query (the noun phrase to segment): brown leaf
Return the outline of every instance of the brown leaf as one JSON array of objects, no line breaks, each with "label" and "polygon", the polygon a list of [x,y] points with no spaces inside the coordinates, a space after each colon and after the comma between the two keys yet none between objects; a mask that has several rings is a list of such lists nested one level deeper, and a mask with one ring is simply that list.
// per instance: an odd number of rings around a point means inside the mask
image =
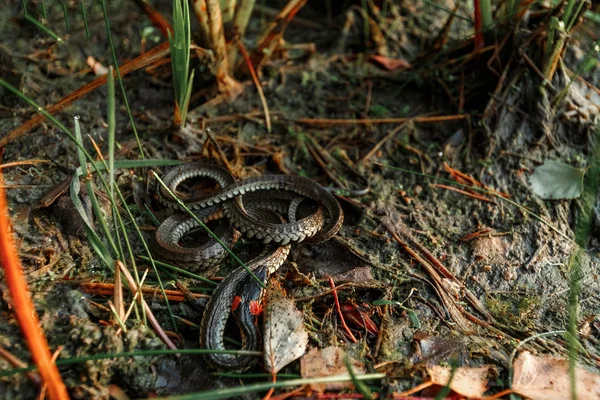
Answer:
[{"label": "brown leaf", "polygon": [[[513,390],[519,394],[532,399],[558,400],[570,398],[570,378],[568,370],[568,360],[537,356],[525,351],[514,362]],[[600,375],[588,371],[581,368],[576,368],[576,384],[578,400],[585,400],[600,399]]]},{"label": "brown leaf", "polygon": [[296,309],[295,305],[293,300],[287,298],[283,290],[277,282],[271,280],[266,297],[266,308],[264,318],[265,324],[264,347],[264,353],[265,363],[269,371],[276,374],[282,368],[303,355],[306,351],[308,340],[308,334],[304,327],[302,313]]},{"label": "brown leaf", "polygon": [[[331,346],[321,350],[314,348],[309,351],[300,361],[301,369],[301,376],[304,378],[310,378],[330,376],[346,377],[350,376],[344,363],[345,352],[340,347]],[[326,390],[340,390],[348,388],[354,388],[353,382],[333,382],[325,384],[310,384],[311,389],[322,394]],[[364,365],[358,361],[350,358],[350,363],[355,374],[364,374],[365,370]]]},{"label": "brown leaf", "polygon": [[[475,367],[476,368],[466,367],[460,367],[455,369],[453,377],[451,367],[433,366],[426,369],[433,383],[440,386],[448,386],[455,392],[463,396],[470,398],[481,398],[487,389],[489,366]],[[451,375],[453,379],[450,381]]]}]

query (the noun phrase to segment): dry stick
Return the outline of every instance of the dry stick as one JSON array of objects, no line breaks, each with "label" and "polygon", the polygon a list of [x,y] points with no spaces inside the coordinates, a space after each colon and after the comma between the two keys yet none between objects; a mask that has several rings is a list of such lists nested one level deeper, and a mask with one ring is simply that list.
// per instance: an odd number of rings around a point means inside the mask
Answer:
[{"label": "dry stick", "polygon": [[327,164],[321,157],[317,152],[317,150],[313,147],[312,140],[305,144],[307,149],[315,161],[327,176],[337,185],[341,188],[347,189],[346,185],[343,184],[330,170],[327,166]]},{"label": "dry stick", "polygon": [[331,289],[322,292],[315,295],[297,298],[294,298],[295,303],[302,302],[313,300],[326,296],[333,293],[333,292],[347,287],[351,287],[356,286],[361,287],[361,286],[353,282],[345,282],[345,283],[338,285]]},{"label": "dry stick", "polygon": [[[7,350],[0,346],[0,357],[2,358],[9,364],[15,368],[26,368],[28,365],[19,359]],[[42,383],[38,374],[32,371],[24,373],[30,381],[37,386],[38,386]]]},{"label": "dry stick", "polygon": [[[263,116],[264,113],[259,111],[256,111],[243,114],[239,113],[235,114],[230,114],[216,117],[208,118],[204,118],[202,121],[208,124],[213,124],[234,121],[242,119],[246,119],[254,122],[253,117],[258,117]],[[270,114],[275,117],[283,117],[284,115],[282,112],[274,111]]]},{"label": "dry stick", "polygon": [[247,52],[241,40],[238,43],[238,47],[245,61],[249,71],[251,75],[257,90],[263,107],[265,120],[266,125],[268,133],[271,133],[271,123],[268,105],[265,97],[263,89],[261,85],[258,77]]},{"label": "dry stick", "polygon": [[[485,121],[489,116],[494,106],[495,102],[494,103],[495,98],[500,92],[504,86],[505,81],[511,66],[512,57],[508,62],[501,75],[495,87],[491,97],[483,113],[483,120]],[[490,68],[489,66],[488,64],[488,68]]]},{"label": "dry stick", "polygon": [[49,160],[37,159],[32,159],[30,160],[23,160],[0,164],[0,170],[1,170],[12,167],[27,165],[34,165],[43,163],[47,163],[51,162]]},{"label": "dry stick", "polygon": [[[269,400],[271,399],[274,392],[274,387],[271,387],[267,393],[263,398],[262,400]],[[277,377],[276,373],[271,372],[272,383],[276,383],[277,379]]]},{"label": "dry stick", "polygon": [[444,162],[444,169],[459,183],[463,185],[476,187],[478,188],[482,188],[496,196],[505,198],[509,198],[510,196],[509,194],[497,191],[485,185],[477,180],[466,174],[458,170],[454,169],[449,166],[447,162]]},{"label": "dry stick", "polygon": [[[169,54],[170,50],[168,41],[137,57],[119,68],[120,73],[122,77],[138,69],[145,67],[159,59]],[[51,114],[56,114],[80,98],[81,98],[93,90],[107,83],[107,76],[101,76],[71,93],[56,103],[46,108],[46,111]],[[45,115],[37,114],[20,126],[11,131],[4,137],[0,139],[0,148],[4,147],[11,142],[28,131],[38,126],[45,120]]]},{"label": "dry stick", "polygon": [[[151,324],[154,328],[158,335],[165,344],[171,349],[176,350],[177,348],[171,341],[166,334],[156,319],[146,301],[141,296],[139,301],[140,301],[144,308],[147,316]],[[136,283],[131,274],[120,260],[115,260],[116,266],[115,270],[118,271],[120,270],[124,275],[128,283],[130,288],[133,292],[134,295],[138,292],[138,288]]]},{"label": "dry stick", "polygon": [[285,400],[290,397],[298,395],[304,390],[305,390],[305,385],[304,385],[290,391],[282,393],[276,396],[271,398],[271,400]]},{"label": "dry stick", "polygon": [[581,76],[572,71],[565,66],[564,68],[567,73],[571,79],[575,78],[582,82],[583,83],[590,89],[594,91],[600,96],[600,89],[596,87],[589,82]]},{"label": "dry stick", "polygon": [[[110,283],[83,283],[78,286],[89,293],[99,295],[109,295],[113,294],[115,289],[115,285]],[[169,300],[179,301],[183,301],[184,293],[177,290],[165,289],[165,293],[169,298]],[[158,288],[143,286],[141,292],[145,294],[152,295],[157,295],[162,294],[160,289]],[[193,293],[193,297],[198,298],[209,298],[210,296],[204,294],[198,293]]]},{"label": "dry stick", "polygon": [[206,47],[212,48],[211,38],[209,35],[209,25],[207,9],[206,2],[205,0],[193,0],[192,3],[194,12],[198,21],[198,25],[199,35],[205,41],[201,44],[208,46]]},{"label": "dry stick", "polygon": [[386,124],[403,123],[411,121],[416,123],[437,122],[442,122],[454,120],[461,120],[467,118],[467,114],[456,114],[452,115],[430,116],[394,118],[355,119],[330,119],[308,118],[294,120],[292,121],[299,124],[316,125],[338,125],[351,124],[349,125],[358,124]]},{"label": "dry stick", "polygon": [[206,131],[207,136],[215,151],[216,151],[219,158],[227,170],[235,176],[239,174],[235,174],[233,168],[227,159],[226,155],[225,154],[219,145],[216,138],[212,132],[212,131],[209,127]]},{"label": "dry stick", "polygon": [[337,292],[335,289],[335,285],[333,279],[330,277],[328,277],[329,283],[333,290],[333,294],[335,305],[341,321],[342,325],[353,342],[355,343],[359,342],[357,340],[352,333],[346,323],[342,313],[337,294]]},{"label": "dry stick", "polygon": [[425,247],[419,242],[408,232],[404,229],[402,229],[402,234],[409,239],[426,258],[430,262],[446,277],[459,285],[463,289],[469,303],[473,307],[490,321],[495,321],[492,316],[478,299],[473,295],[471,291],[467,289],[461,281],[456,278],[454,274],[450,271]]},{"label": "dry stick", "polygon": [[556,93],[558,91],[557,90],[554,86],[539,69],[527,55],[525,52],[522,52],[521,55],[523,59],[526,63],[542,80],[544,85],[549,88],[552,92]]},{"label": "dry stick", "polygon": [[[5,278],[13,303],[15,315],[31,353],[33,359],[37,366],[44,383],[48,385],[49,397],[53,400],[67,400],[68,396],[66,388],[55,364],[52,360],[48,344],[43,332],[26,283],[11,228],[5,191],[0,188],[0,260],[5,272]],[[3,177],[0,172],[0,186],[3,186]]]},{"label": "dry stick", "polygon": [[358,163],[363,164],[369,160],[379,149],[385,143],[403,129],[408,125],[408,121],[399,125],[392,130],[373,147]]},{"label": "dry stick", "polygon": [[493,395],[488,397],[484,397],[483,400],[493,400],[504,397],[515,392],[513,389],[506,389]]},{"label": "dry stick", "polygon": [[[135,304],[143,291],[144,290],[141,291],[137,291],[131,300],[130,306],[129,307],[122,320],[123,324],[125,324],[133,311]],[[144,283],[147,276],[148,270],[148,269],[146,269],[140,281],[140,285],[143,285],[143,281]],[[121,327],[119,327],[116,332],[116,335],[120,335],[121,331]],[[164,296],[160,297],[164,299]]]},{"label": "dry stick", "polygon": [[[498,59],[498,64],[502,64],[501,63],[499,56],[501,52],[508,40],[513,34],[513,32],[508,32],[502,41],[499,45],[495,46],[495,50],[491,57],[488,60],[486,64],[487,68],[496,75],[499,76],[501,75],[491,66],[494,60]],[[506,70],[512,61],[512,57],[508,61],[507,65],[504,69]]]},{"label": "dry stick", "polygon": [[400,246],[404,248],[407,253],[423,266],[423,267],[431,277],[440,297],[447,310],[450,317],[460,328],[463,331],[467,330],[468,325],[467,321],[459,311],[455,302],[446,292],[444,289],[442,279],[434,267],[426,260],[418,254],[404,241],[400,238],[396,232],[396,229],[391,218],[387,218],[382,222],[388,231]]},{"label": "dry stick", "polygon": [[366,115],[364,116],[368,115],[369,110],[370,110],[372,95],[373,84],[371,80],[370,80],[368,81],[367,82],[367,97],[365,102],[365,106],[363,112]]}]

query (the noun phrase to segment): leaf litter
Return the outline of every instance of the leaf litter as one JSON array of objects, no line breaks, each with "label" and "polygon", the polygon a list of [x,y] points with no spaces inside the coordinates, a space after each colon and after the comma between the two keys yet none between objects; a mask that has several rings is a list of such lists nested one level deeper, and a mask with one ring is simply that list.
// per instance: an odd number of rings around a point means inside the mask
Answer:
[{"label": "leaf litter", "polygon": [[[418,371],[429,371],[435,386],[443,386],[453,371],[447,364],[459,359],[450,388],[463,396],[497,392],[507,386],[508,355],[517,342],[536,333],[562,329],[568,316],[565,305],[568,293],[566,260],[574,246],[532,218],[489,194],[474,189],[494,190],[547,219],[566,235],[572,235],[575,202],[542,202],[546,198],[576,198],[584,171],[558,165],[537,169],[540,160],[567,160],[574,165],[584,165],[598,111],[596,95],[581,80],[573,79],[564,107],[550,109],[552,88],[565,87],[568,69],[550,79],[547,91],[543,91],[535,71],[520,61],[539,53],[536,43],[547,43],[542,21],[551,11],[540,7],[521,32],[498,30],[488,49],[473,50],[461,34],[458,49],[455,35],[466,27],[416,1],[408,7],[393,5],[387,14],[369,4],[363,20],[350,20],[355,10],[336,17],[348,19],[340,31],[328,31],[320,15],[310,19],[323,24],[323,29],[301,29],[303,15],[285,38],[317,42],[319,51],[305,59],[273,58],[262,78],[272,117],[273,132],[266,136],[260,102],[250,90],[233,103],[191,112],[189,119],[213,128],[215,138],[241,177],[272,172],[307,175],[335,188],[348,219],[336,246],[312,245],[294,250],[288,269],[297,268],[305,279],[281,283],[290,298],[298,298],[299,311],[280,288],[273,289],[271,314],[264,314],[265,363],[269,371],[301,372],[306,378],[348,373],[343,364],[344,353],[354,355],[353,369],[357,375],[372,369],[388,373],[385,390],[399,392],[428,379]],[[15,229],[22,241],[21,253],[30,272],[50,271],[36,280],[36,299],[45,312],[42,322],[53,346],[66,345],[60,357],[121,349],[152,348],[160,345],[153,334],[129,321],[125,339],[113,334],[114,327],[97,328],[111,316],[99,306],[106,302],[103,294],[81,296],[78,280],[103,279],[102,269],[77,254],[75,238],[50,255],[46,242],[60,240],[53,235],[41,234],[24,219]],[[88,369],[70,370],[74,396],[102,395],[110,382],[118,382],[130,393],[177,393],[239,383],[209,375],[196,360],[183,357],[150,365],[130,361],[103,363],[100,370],[89,362]],[[133,99],[149,132],[145,145],[163,157],[185,159],[211,156],[214,149],[205,150],[206,136],[198,127],[176,132],[166,129],[172,88],[162,83],[169,70],[132,75],[130,83],[140,86]],[[565,399],[565,342],[540,338],[525,345],[536,354],[553,354],[543,361],[515,363],[514,390],[536,399],[551,395],[550,388],[535,379],[546,368],[554,370],[558,391]],[[585,282],[581,305],[589,333],[581,335],[580,365],[598,371],[597,344],[600,337],[598,290],[597,226],[584,267]],[[28,58],[28,73],[19,78],[27,91],[35,93],[52,105],[55,92],[70,91],[77,82],[61,79],[59,91],[48,78],[57,65],[70,65],[52,48],[43,63],[36,52]],[[66,166],[72,165],[62,137],[54,130],[40,127],[36,134],[7,145],[5,157],[47,157]],[[57,167],[40,166],[40,172],[20,169],[6,171],[11,183],[36,185],[30,192],[15,188],[8,195],[17,212],[41,197],[42,191],[66,177]],[[81,106],[89,130],[103,135],[103,95],[96,90]],[[332,293],[320,270],[335,277],[337,295],[355,318],[345,318],[358,344],[349,344],[333,308]],[[11,325],[0,327],[3,342],[23,359],[29,359]],[[579,369],[577,382],[585,396],[597,381],[597,373]],[[450,186],[434,184],[434,178],[446,176],[472,188],[449,191]],[[197,322],[199,313],[183,303],[174,307],[176,314]],[[197,329],[179,326],[189,347],[197,346]],[[164,325],[164,306],[156,296],[148,303]],[[546,176],[536,183],[540,195],[531,196],[527,174]],[[124,156],[131,156],[128,129],[122,129],[120,138]],[[146,173],[132,169],[120,178],[140,182]],[[128,37],[136,36],[127,30],[144,18],[131,18],[132,23],[116,25]],[[565,65],[577,65],[576,50],[565,51]],[[428,176],[409,174],[386,168],[382,164],[423,172]],[[16,394],[26,385],[10,380],[7,389]],[[69,225],[37,214],[43,224]],[[64,254],[56,265],[43,261],[56,253]],[[410,19],[409,24],[395,24],[394,16]],[[474,392],[465,391],[460,382],[472,383]],[[129,18],[133,11],[118,12],[117,18]],[[411,323],[409,309],[418,317],[419,324]],[[14,112],[3,126],[12,129]],[[386,297],[385,305],[372,305],[375,300]],[[367,328],[366,315],[378,329]],[[364,62],[364,58],[377,62],[382,68]],[[124,370],[133,378],[120,380]],[[585,77],[599,85],[593,73]],[[486,370],[491,362],[498,372]],[[65,277],[59,286],[53,278]],[[473,13],[462,8],[455,14]]]}]

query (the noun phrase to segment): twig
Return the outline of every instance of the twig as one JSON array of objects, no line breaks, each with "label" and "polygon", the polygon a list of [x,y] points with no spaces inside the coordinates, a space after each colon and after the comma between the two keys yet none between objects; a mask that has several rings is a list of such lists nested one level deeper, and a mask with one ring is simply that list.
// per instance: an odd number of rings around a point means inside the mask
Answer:
[{"label": "twig", "polygon": [[408,121],[399,125],[393,129],[373,147],[359,162],[359,164],[364,164],[369,160],[371,156],[377,152],[382,145],[394,136],[408,125]]},{"label": "twig", "polygon": [[552,92],[556,93],[558,91],[557,90],[554,86],[547,78],[539,69],[527,55],[525,52],[522,52],[521,55],[523,59],[526,63],[542,80],[544,86],[549,88]]},{"label": "twig", "polygon": [[218,156],[221,161],[227,170],[235,176],[237,176],[236,172],[235,174],[233,168],[227,159],[226,155],[225,154],[219,145],[216,138],[212,132],[211,128],[207,128],[206,131],[207,136]]},{"label": "twig", "polygon": [[34,165],[43,163],[47,163],[51,162],[49,160],[37,159],[32,159],[30,160],[23,160],[0,164],[0,170],[2,170],[7,168],[25,165]]},{"label": "twig", "polygon": [[[98,295],[103,295],[107,296],[112,294],[114,291],[114,284],[108,283],[81,283],[80,287],[87,292]],[[184,295],[181,291],[165,289],[165,293],[166,293],[170,301],[184,301]],[[142,286],[141,292],[145,294],[152,295],[161,294],[160,289],[146,286]],[[199,293],[194,293],[193,296],[195,298],[207,298],[211,296]]]},{"label": "twig", "polygon": [[[22,361],[15,356],[7,350],[0,346],[0,357],[4,359],[7,363],[16,368],[24,368],[28,365]],[[25,374],[30,381],[38,387],[41,383],[40,378],[38,374],[30,371],[25,373]]]}]

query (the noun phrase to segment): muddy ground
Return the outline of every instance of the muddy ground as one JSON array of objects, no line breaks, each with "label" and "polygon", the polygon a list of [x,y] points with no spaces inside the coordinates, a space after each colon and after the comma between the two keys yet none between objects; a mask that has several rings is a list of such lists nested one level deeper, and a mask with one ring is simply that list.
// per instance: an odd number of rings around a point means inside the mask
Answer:
[{"label": "muddy ground", "polygon": [[[259,97],[250,79],[240,76],[246,88],[236,100],[202,108],[207,96],[196,95],[185,130],[171,130],[173,99],[169,64],[128,74],[123,83],[144,148],[151,158],[190,160],[205,157],[206,126],[210,128],[239,178],[268,173],[287,173],[307,176],[336,189],[346,217],[341,233],[327,243],[294,245],[290,258],[277,276],[314,329],[310,334],[310,347],[341,346],[370,371],[387,372],[392,379],[372,384],[397,393],[422,383],[425,362],[496,366],[488,394],[506,388],[509,357],[518,341],[543,332],[566,330],[568,321],[569,257],[574,249],[574,222],[579,209],[577,200],[543,201],[530,191],[528,177],[545,159],[555,159],[585,169],[593,140],[600,95],[580,81],[573,82],[561,107],[550,109],[555,92],[540,89],[541,80],[514,50],[526,43],[533,58],[536,44],[528,41],[537,25],[501,26],[486,39],[495,46],[508,37],[497,61],[487,65],[493,49],[469,60],[472,44],[456,50],[473,29],[467,21],[456,19],[443,50],[433,51],[432,45],[449,18],[446,12],[422,2],[399,3],[401,28],[390,28],[386,43],[387,57],[415,63],[414,69],[387,70],[368,57],[383,50],[364,34],[364,24],[356,12],[347,37],[341,35],[352,2],[327,10],[317,2],[308,2],[284,34],[290,50],[263,67],[261,80],[271,115],[272,131],[268,134]],[[52,350],[62,346],[61,359],[91,354],[163,348],[153,331],[131,318],[128,333],[115,336],[117,327],[103,324],[111,317],[102,307],[110,297],[89,294],[80,287],[81,282],[113,282],[114,278],[92,250],[67,194],[57,199],[51,207],[35,208],[45,193],[72,174],[77,165],[76,148],[58,128],[47,122],[9,142],[4,149],[3,162],[38,159],[46,162],[4,170],[15,236],[34,300]],[[89,54],[105,65],[112,63],[99,3],[89,4],[87,11],[91,37],[87,39],[76,4],[67,4],[71,27],[66,29],[61,7],[47,5],[47,23],[67,39],[61,46],[22,18],[21,2],[12,1],[1,13],[0,76],[42,105],[50,105],[95,78],[85,64]],[[73,398],[106,398],[112,383],[133,397],[175,394],[240,385],[240,379],[213,377],[199,356],[122,358],[84,363],[60,369]],[[588,369],[600,371],[600,296],[599,218],[597,213],[584,261],[579,321],[581,345],[589,352],[579,360]],[[146,50],[164,39],[133,2],[110,2],[109,15],[117,57],[122,63],[139,55],[143,37]],[[77,115],[85,135],[106,146],[106,90],[103,85],[57,115],[68,127]],[[117,179],[135,216],[149,237],[154,225],[144,210],[147,169],[121,171]],[[341,330],[331,295],[317,296],[329,289],[328,275],[339,285],[349,281],[339,300],[372,319],[381,333],[368,333],[360,320],[349,324],[359,341],[353,345]],[[495,196],[482,200],[438,186],[436,178],[453,179],[446,165],[472,177],[548,222],[556,231],[521,209]],[[10,296],[2,284],[0,346],[28,364],[32,363],[11,310]],[[4,90],[0,100],[0,130],[3,136],[33,116],[35,110]],[[423,256],[423,246],[457,278],[436,288],[430,271],[395,240],[394,234]],[[121,100],[116,111],[120,159],[138,158],[132,128]],[[2,398],[34,398],[39,389],[22,374],[0,378]],[[595,38],[583,27],[564,56],[566,66],[575,71]],[[567,344],[560,335],[531,341],[521,348],[540,354],[567,357]],[[324,123],[326,119],[369,119],[465,115],[469,118],[383,123]],[[173,314],[198,325],[203,310],[193,303],[173,302]],[[177,327],[186,347],[197,347],[198,328],[181,322]],[[173,330],[159,294],[147,298],[166,330]],[[247,47],[272,15],[258,11],[253,14]],[[401,308],[372,305],[378,299],[398,301],[417,315],[419,328]],[[593,87],[600,85],[597,65],[583,76]],[[558,89],[565,87],[564,72],[558,71],[552,83]],[[178,281],[193,291],[199,283],[180,275]],[[507,68],[504,88],[493,95],[499,76]],[[211,87],[210,79],[200,78],[195,92]],[[490,324],[486,327],[468,320],[467,312]],[[468,291],[483,307],[478,310],[466,300]],[[170,15],[169,1],[156,6],[166,16]],[[293,363],[282,372],[299,374],[298,363]],[[462,5],[457,12],[468,17],[473,11]],[[463,310],[454,317],[447,301]],[[142,254],[139,242],[132,236],[137,256]],[[425,344],[441,347],[441,351],[423,350]],[[0,371],[13,368],[0,359]],[[249,383],[270,379],[266,377],[242,380]],[[284,5],[274,1],[268,6],[278,10]],[[397,167],[428,175],[417,175],[392,168]],[[315,52],[306,51],[306,43],[314,44]],[[29,5],[37,16],[39,2]],[[240,243],[241,257],[249,245]],[[167,279],[167,289],[178,289]],[[252,372],[263,372],[260,363]],[[221,276],[232,267],[226,263]]]}]

